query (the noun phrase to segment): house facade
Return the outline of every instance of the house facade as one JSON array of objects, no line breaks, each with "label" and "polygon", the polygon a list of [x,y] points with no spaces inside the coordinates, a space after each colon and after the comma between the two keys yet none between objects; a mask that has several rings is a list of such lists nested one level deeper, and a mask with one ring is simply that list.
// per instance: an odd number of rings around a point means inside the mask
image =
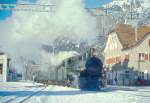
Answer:
[{"label": "house facade", "polygon": [[126,85],[134,85],[136,82],[137,78],[140,78],[146,80],[150,80],[150,27],[146,26],[142,26],[135,30],[132,26],[123,24],[119,24],[113,32],[109,33],[107,40],[106,45],[103,51],[103,54],[105,58],[104,62],[104,66],[107,72],[107,74],[108,82],[111,84]]},{"label": "house facade", "polygon": [[8,58],[6,54],[2,53],[0,53],[0,82],[7,82],[8,74]]}]

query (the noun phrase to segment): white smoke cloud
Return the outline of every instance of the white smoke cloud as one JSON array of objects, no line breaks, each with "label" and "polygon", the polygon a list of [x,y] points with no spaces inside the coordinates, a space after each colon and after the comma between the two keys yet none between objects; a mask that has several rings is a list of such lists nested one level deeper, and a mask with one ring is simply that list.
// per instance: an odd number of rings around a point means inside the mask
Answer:
[{"label": "white smoke cloud", "polygon": [[[1,35],[0,48],[3,51],[11,55],[12,61],[21,56],[25,58],[30,59],[36,60],[40,62],[42,56],[41,55],[41,45],[44,44],[50,44],[57,36],[64,35],[68,36],[74,39],[80,40],[83,39],[93,38],[97,35],[93,35],[97,33],[96,31],[95,18],[91,16],[90,15],[85,9],[84,0],[55,0],[51,1],[47,0],[41,0],[37,1],[37,4],[50,4],[54,3],[56,6],[53,12],[41,13],[43,12],[31,12],[23,11],[13,12],[12,16],[8,18],[8,19],[4,21],[0,21],[0,37]],[[24,1],[19,1],[22,2]]]},{"label": "white smoke cloud", "polygon": [[60,52],[57,54],[51,54],[45,53],[44,51],[42,52],[41,53],[43,60],[43,62],[46,64],[50,64],[55,67],[56,66],[60,65],[63,63],[61,62],[68,58],[75,56],[76,56],[80,55],[76,52],[74,51],[67,51],[69,52],[66,51]]}]

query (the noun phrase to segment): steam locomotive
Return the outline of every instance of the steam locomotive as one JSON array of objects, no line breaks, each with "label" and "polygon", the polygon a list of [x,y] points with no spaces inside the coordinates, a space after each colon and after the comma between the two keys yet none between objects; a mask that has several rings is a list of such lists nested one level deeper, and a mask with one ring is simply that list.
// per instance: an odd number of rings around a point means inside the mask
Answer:
[{"label": "steam locomotive", "polygon": [[92,57],[88,59],[85,66],[86,68],[86,69],[80,72],[80,75],[78,79],[78,84],[80,89],[89,90],[97,90],[101,89],[102,83],[102,74],[103,68],[101,60],[96,57]]},{"label": "steam locomotive", "polygon": [[[89,56],[86,62],[85,66],[85,70],[81,71],[79,74],[79,76],[75,76],[78,78],[75,79],[72,75],[68,76],[70,75],[67,76],[71,79],[68,81],[71,81],[71,86],[72,86],[75,85],[73,86],[80,88],[78,89],[87,90],[97,90],[101,89],[101,88],[103,84],[102,85],[103,75],[102,73],[103,69],[103,65],[101,60],[97,57],[96,56],[96,51],[93,47],[90,51]],[[74,81],[79,81],[75,83]]]}]

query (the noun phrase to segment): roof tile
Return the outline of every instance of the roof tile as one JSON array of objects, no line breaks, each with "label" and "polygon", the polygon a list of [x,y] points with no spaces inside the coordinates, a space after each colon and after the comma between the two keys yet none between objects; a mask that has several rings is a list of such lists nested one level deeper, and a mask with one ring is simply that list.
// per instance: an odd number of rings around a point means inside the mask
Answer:
[{"label": "roof tile", "polygon": [[131,25],[123,24],[118,24],[115,31],[116,31],[117,34],[120,41],[123,46],[124,49],[132,47],[136,45],[144,39],[146,35],[148,35],[150,32],[150,27],[148,26],[142,26],[138,27],[137,32],[138,32],[137,37],[138,40],[136,42],[135,36],[136,32],[135,34],[135,27],[134,29]]}]

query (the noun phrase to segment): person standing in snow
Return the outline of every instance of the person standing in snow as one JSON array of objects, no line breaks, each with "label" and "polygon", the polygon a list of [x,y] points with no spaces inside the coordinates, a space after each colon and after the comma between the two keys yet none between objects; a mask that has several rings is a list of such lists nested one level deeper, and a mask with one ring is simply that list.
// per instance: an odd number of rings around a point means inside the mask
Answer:
[{"label": "person standing in snow", "polygon": [[114,80],[115,80],[115,84],[118,85],[118,82],[117,75]]},{"label": "person standing in snow", "polygon": [[33,85],[35,82],[36,75],[34,73],[32,79],[33,77]]}]

